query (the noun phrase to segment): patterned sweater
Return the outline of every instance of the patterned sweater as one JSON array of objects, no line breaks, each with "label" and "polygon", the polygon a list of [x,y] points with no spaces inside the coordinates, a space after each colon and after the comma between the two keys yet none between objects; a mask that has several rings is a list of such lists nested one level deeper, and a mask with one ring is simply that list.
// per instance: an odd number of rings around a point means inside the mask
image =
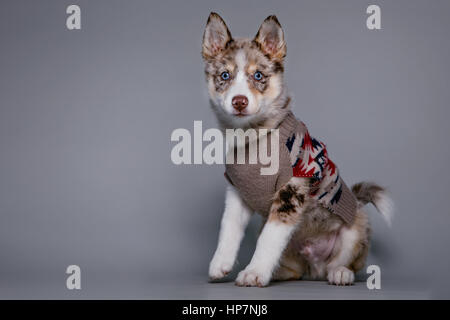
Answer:
[{"label": "patterned sweater", "polygon": [[[247,160],[244,164],[226,164],[225,176],[238,190],[249,207],[265,216],[269,214],[273,198],[277,191],[282,187],[293,177],[311,178],[311,186],[309,196],[317,201],[331,212],[338,215],[348,224],[352,223],[356,212],[357,204],[354,196],[342,179],[336,166],[329,157],[324,143],[310,136],[305,124],[295,118],[293,114],[289,113],[279,126],[279,171],[273,175],[260,175],[261,163],[249,164]],[[248,145],[246,145],[246,161],[248,157]],[[268,152],[270,152],[270,143],[268,143]]]}]

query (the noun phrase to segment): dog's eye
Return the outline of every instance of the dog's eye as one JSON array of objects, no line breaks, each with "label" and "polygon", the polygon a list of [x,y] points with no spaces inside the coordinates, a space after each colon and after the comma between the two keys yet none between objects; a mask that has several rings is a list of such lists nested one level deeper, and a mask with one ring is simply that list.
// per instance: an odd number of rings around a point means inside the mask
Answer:
[{"label": "dog's eye", "polygon": [[221,74],[221,78],[224,80],[229,80],[230,78],[230,74],[228,72],[224,72]]},{"label": "dog's eye", "polygon": [[256,71],[253,76],[256,81],[258,81],[262,80],[263,76],[263,74],[261,73],[262,72]]}]

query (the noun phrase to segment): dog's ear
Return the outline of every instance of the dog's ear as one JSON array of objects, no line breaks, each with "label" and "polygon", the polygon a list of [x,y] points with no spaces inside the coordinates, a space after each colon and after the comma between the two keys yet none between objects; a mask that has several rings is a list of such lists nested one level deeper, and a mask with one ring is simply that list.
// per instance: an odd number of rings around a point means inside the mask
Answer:
[{"label": "dog's ear", "polygon": [[211,12],[208,18],[203,38],[202,50],[202,54],[205,59],[211,58],[215,56],[220,52],[225,49],[227,45],[233,41],[231,34],[224,21],[217,13]]},{"label": "dog's ear", "polygon": [[281,26],[278,20],[275,15],[271,15],[264,20],[257,33],[253,41],[257,43],[262,51],[272,59],[277,60],[282,60],[286,55],[286,44],[284,38],[284,34]]}]

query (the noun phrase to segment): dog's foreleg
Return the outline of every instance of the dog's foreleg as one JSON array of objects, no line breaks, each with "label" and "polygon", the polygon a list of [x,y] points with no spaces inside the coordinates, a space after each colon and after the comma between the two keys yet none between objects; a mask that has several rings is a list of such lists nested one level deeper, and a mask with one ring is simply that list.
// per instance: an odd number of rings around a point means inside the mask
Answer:
[{"label": "dog's foreleg", "polygon": [[225,208],[221,223],[218,245],[209,267],[209,276],[211,280],[217,280],[222,278],[228,274],[232,269],[235,262],[244,233],[246,227],[250,219],[252,212],[244,202],[234,187],[228,186],[226,193]]},{"label": "dog's foreleg", "polygon": [[293,178],[285,186],[280,189],[276,195],[271,208],[268,219],[264,227],[258,240],[255,252],[250,263],[244,270],[240,272],[236,280],[236,284],[240,286],[267,286],[271,280],[272,274],[277,266],[281,256],[291,237],[293,232],[300,222],[303,212],[305,196],[299,185],[299,178]]}]

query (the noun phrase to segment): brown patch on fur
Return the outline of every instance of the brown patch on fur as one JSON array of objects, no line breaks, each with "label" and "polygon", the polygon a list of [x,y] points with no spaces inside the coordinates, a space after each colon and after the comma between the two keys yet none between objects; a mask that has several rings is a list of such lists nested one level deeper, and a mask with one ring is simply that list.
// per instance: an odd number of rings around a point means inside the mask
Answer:
[{"label": "brown patch on fur", "polygon": [[274,71],[275,73],[284,72],[284,67],[282,63],[278,61],[275,61],[274,64]]},{"label": "brown patch on fur", "polygon": [[294,224],[298,221],[301,209],[303,205],[305,200],[305,196],[299,192],[298,188],[294,185],[288,184],[280,189],[277,194],[273,202],[271,212],[269,215],[269,220],[277,220],[283,223]]}]

